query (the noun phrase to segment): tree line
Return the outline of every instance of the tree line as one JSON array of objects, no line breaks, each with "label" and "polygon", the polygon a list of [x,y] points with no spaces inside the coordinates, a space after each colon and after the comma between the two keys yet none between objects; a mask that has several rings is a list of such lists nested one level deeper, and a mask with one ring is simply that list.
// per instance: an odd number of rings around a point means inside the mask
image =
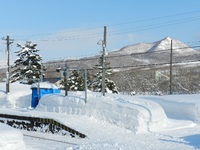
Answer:
[{"label": "tree line", "polygon": [[[105,86],[106,84],[105,92],[119,93],[134,94],[169,94],[169,67],[165,66],[160,68],[155,68],[123,69],[123,71],[116,71],[114,72],[107,59],[106,61],[105,65],[106,71]],[[44,78],[54,73],[53,77],[60,77],[60,74],[56,73],[56,71],[50,71],[41,63],[42,57],[38,53],[37,45],[27,41],[24,45],[18,44],[17,45],[20,49],[15,52],[18,57],[12,66],[12,70],[10,80],[10,82],[20,81],[22,83],[27,84],[31,84],[40,81],[43,76]],[[173,93],[200,93],[200,69],[197,64],[197,66],[187,66],[189,67],[181,66],[173,66],[173,70],[172,89]],[[88,70],[87,77],[87,86],[89,90],[96,92],[101,92],[102,88],[102,55],[99,55],[97,64],[93,68]],[[67,79],[67,89],[73,91],[84,91],[84,80],[83,71],[76,69],[70,70]],[[56,83],[61,89],[65,89],[64,79],[62,78]]]},{"label": "tree line", "polygon": [[[42,65],[41,60],[42,62],[42,57],[38,54],[39,50],[37,47],[37,44],[33,44],[32,42],[27,42],[23,45],[21,44],[17,44],[17,45],[20,49],[15,52],[17,57],[17,58],[12,66],[12,70],[10,78],[10,83],[14,82],[19,81],[24,84],[31,84],[42,81],[40,79],[46,76],[42,73],[47,69]],[[73,91],[83,91],[84,89],[84,79],[80,72],[80,71],[74,69],[67,78],[67,83],[66,85],[64,79],[59,80],[57,84],[61,89],[65,89],[67,85],[67,89]],[[99,59],[99,64],[96,65],[96,68],[100,71],[93,75],[89,75],[89,77],[87,80],[88,89],[95,92],[101,92],[102,90],[102,67],[101,65],[103,60],[101,55]],[[107,68],[105,72],[105,92],[118,93],[118,89],[114,81],[113,81],[108,77],[112,75],[112,70],[113,69],[109,68],[109,63],[105,63],[105,68]]]}]

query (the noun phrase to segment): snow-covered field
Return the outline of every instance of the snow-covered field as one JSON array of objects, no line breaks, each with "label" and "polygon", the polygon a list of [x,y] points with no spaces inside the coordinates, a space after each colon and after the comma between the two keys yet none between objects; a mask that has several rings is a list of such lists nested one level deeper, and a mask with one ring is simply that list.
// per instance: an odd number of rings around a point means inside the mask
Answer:
[{"label": "snow-covered field", "polygon": [[64,96],[64,91],[59,94],[51,94],[43,96],[35,110],[30,108],[31,102],[31,92],[30,85],[25,85],[17,83],[12,83],[10,86],[11,89],[8,95],[5,94],[5,83],[0,83],[0,113],[5,113],[21,115],[52,118],[78,131],[87,135],[87,138],[82,139],[78,138],[72,138],[67,136],[55,135],[46,133],[32,132],[14,129],[1,123],[0,126],[0,150],[21,149],[38,150],[42,150],[46,149],[51,150],[112,150],[130,150],[134,149],[143,150],[141,149],[154,150],[156,149],[161,150],[176,149],[187,150],[200,149],[200,94],[189,95],[153,96],[138,95],[134,96],[115,94],[107,94],[104,98],[101,93],[87,92],[88,98],[86,104],[84,100],[85,95],[84,92],[69,92],[67,97]]}]

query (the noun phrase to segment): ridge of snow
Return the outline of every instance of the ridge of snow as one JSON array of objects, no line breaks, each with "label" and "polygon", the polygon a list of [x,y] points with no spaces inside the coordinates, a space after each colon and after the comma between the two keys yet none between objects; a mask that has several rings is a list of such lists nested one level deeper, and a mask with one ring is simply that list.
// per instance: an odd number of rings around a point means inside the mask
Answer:
[{"label": "ridge of snow", "polygon": [[[39,104],[36,109],[36,110],[40,111],[51,112],[64,113],[70,115],[79,115],[86,116],[105,121],[130,130],[136,133],[140,133],[149,131],[149,130],[153,131],[159,128],[164,128],[167,121],[167,118],[163,109],[156,103],[142,99],[136,99],[132,101],[127,101],[123,98],[114,98],[111,96],[105,98],[101,96],[97,97],[90,93],[88,95],[88,100],[86,104],[85,104],[84,100],[77,97],[66,97],[55,95],[49,95],[43,96],[40,100]],[[156,112],[159,111],[159,113]]]}]

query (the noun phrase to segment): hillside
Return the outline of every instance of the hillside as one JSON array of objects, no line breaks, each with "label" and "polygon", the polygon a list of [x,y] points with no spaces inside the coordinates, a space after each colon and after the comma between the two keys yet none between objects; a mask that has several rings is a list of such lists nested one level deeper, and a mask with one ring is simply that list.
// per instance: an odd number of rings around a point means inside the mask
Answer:
[{"label": "hillside", "polygon": [[[157,41],[153,43],[142,43],[126,46],[116,51],[109,52],[106,58],[110,64],[111,67],[124,69],[127,66],[133,66],[155,64],[169,63],[170,60],[171,42],[172,39],[173,56],[173,62],[181,62],[194,61],[199,60],[200,55],[200,51],[198,51],[189,47],[189,46],[178,40],[173,39],[169,37],[164,38],[164,39]],[[68,65],[70,67],[88,68],[89,69],[94,68],[95,65],[98,64],[98,60],[99,56],[93,56],[95,57],[90,57],[74,60],[69,60],[65,61]],[[62,61],[52,62],[48,62],[45,64],[49,66],[49,69],[54,69],[55,71],[55,66],[54,68],[50,67],[51,63],[55,64],[59,65],[60,63],[63,64],[63,59]]]},{"label": "hillside", "polygon": [[[119,70],[126,68],[126,66],[133,66],[155,64],[169,63],[170,58],[171,42],[172,39],[173,54],[173,62],[181,62],[194,61],[199,60],[200,55],[200,51],[198,51],[189,47],[189,46],[182,42],[178,40],[170,38],[171,37],[167,37],[165,38],[160,40],[152,43],[140,43],[132,45],[125,46],[120,49],[116,51],[109,52],[106,58],[110,63],[110,66],[115,68],[119,67],[121,69]],[[68,67],[75,67],[92,69],[98,62],[99,55],[91,57],[86,57],[79,59],[60,60],[56,61],[49,61],[44,63],[45,67],[46,65],[48,69],[48,71],[55,71],[55,68],[64,64],[65,63],[67,63]],[[0,73],[1,72],[5,72],[5,71],[5,69],[1,69]]]},{"label": "hillside", "polygon": [[159,64],[168,63],[170,62],[171,42],[172,39],[172,46],[173,52],[172,50],[173,58],[173,62],[181,62],[194,61],[199,60],[200,54],[200,52],[196,50],[191,48],[187,45],[178,40],[173,39],[169,37],[167,37],[159,41],[152,43],[142,43],[134,45],[124,47],[118,51],[111,52],[108,56],[107,55],[109,61],[111,62],[112,66],[120,66],[118,67],[127,66],[135,66],[140,65]]},{"label": "hillside", "polygon": [[[152,43],[140,43],[132,45],[126,46],[116,51],[111,52],[106,55],[106,58],[110,65],[113,69],[114,73],[111,79],[116,82],[117,86],[119,87],[119,91],[131,93],[133,91],[141,93],[154,93],[160,91],[163,93],[168,93],[169,89],[169,74],[170,76],[169,68],[170,60],[171,44],[171,40],[173,49],[172,53],[173,71],[173,88],[174,92],[185,93],[197,93],[200,91],[199,87],[200,83],[195,81],[199,81],[199,76],[200,72],[199,65],[200,55],[200,51],[194,49],[190,47],[184,43],[178,40],[168,37]],[[47,72],[44,72],[46,78],[59,78],[60,74],[55,71],[57,67],[62,67],[65,63],[70,68],[85,69],[89,69],[89,77],[91,77],[97,70],[93,68],[98,64],[99,59],[100,55],[82,58],[81,59],[52,61],[44,63],[47,68]],[[2,72],[1,79],[6,77],[5,70],[0,72]],[[164,78],[160,76],[164,76]]]}]

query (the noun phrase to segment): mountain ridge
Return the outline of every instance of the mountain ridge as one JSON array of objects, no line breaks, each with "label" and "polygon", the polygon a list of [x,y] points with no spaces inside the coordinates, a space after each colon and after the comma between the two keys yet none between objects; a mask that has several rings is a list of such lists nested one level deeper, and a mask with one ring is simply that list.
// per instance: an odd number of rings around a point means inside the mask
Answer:
[{"label": "mountain ridge", "polygon": [[190,48],[191,47],[182,42],[178,40],[172,38],[168,36],[158,41],[151,43],[139,43],[122,47],[122,48],[116,51],[110,52],[111,55],[122,54],[129,54],[140,53],[151,52],[167,50],[171,50],[171,41],[172,43],[172,49],[175,51],[180,53],[180,54],[184,55],[187,53],[181,53],[181,50],[183,50],[188,53],[198,53],[197,50]]},{"label": "mountain ridge", "polygon": [[[196,62],[198,63],[200,59],[200,51],[194,49],[190,47],[184,43],[178,40],[176,40],[170,37],[166,37],[158,41],[151,43],[139,43],[122,47],[122,48],[117,51],[113,51],[108,53],[108,55],[106,55],[106,60],[110,63],[110,67],[115,68],[115,70],[119,70],[120,71],[134,68],[139,66],[141,69],[141,66],[149,68],[151,68],[152,64],[169,64],[170,60],[170,55],[171,41],[172,39],[173,53],[173,63],[185,63],[185,65],[189,62]],[[79,68],[94,69],[95,65],[99,64],[99,59],[100,55],[96,55],[89,57],[85,57],[78,59],[62,60],[50,61],[43,63],[46,67],[49,72],[53,73],[48,75],[51,76],[57,76],[56,72],[54,73],[57,67],[64,65],[63,62],[67,64],[69,68]],[[5,70],[7,68],[2,68],[0,72],[4,72],[2,75],[3,75],[5,79]]]},{"label": "mountain ridge", "polygon": [[[110,67],[116,68],[120,68],[120,71],[124,69],[128,66],[133,66],[131,67],[127,67],[130,69],[136,66],[146,66],[146,67],[152,64],[169,64],[170,60],[170,53],[171,41],[172,39],[173,49],[173,62],[179,63],[185,62],[183,63],[192,62],[198,62],[199,60],[200,55],[200,51],[190,48],[189,46],[178,40],[173,39],[170,37],[166,37],[158,41],[151,43],[140,43],[132,45],[125,46],[120,49],[116,51],[109,52],[108,55],[105,56],[107,61],[110,63]],[[81,68],[94,69],[95,65],[99,64],[99,59],[100,55],[94,55],[96,56],[89,57],[79,58],[81,59],[68,60],[64,61],[68,64],[69,67],[77,67]],[[59,60],[56,64],[63,64],[63,60]],[[51,62],[49,62],[45,63],[49,66],[51,65]],[[54,69],[52,65],[51,70],[55,70],[55,65],[54,65]],[[53,61],[52,64],[55,64]]]}]

